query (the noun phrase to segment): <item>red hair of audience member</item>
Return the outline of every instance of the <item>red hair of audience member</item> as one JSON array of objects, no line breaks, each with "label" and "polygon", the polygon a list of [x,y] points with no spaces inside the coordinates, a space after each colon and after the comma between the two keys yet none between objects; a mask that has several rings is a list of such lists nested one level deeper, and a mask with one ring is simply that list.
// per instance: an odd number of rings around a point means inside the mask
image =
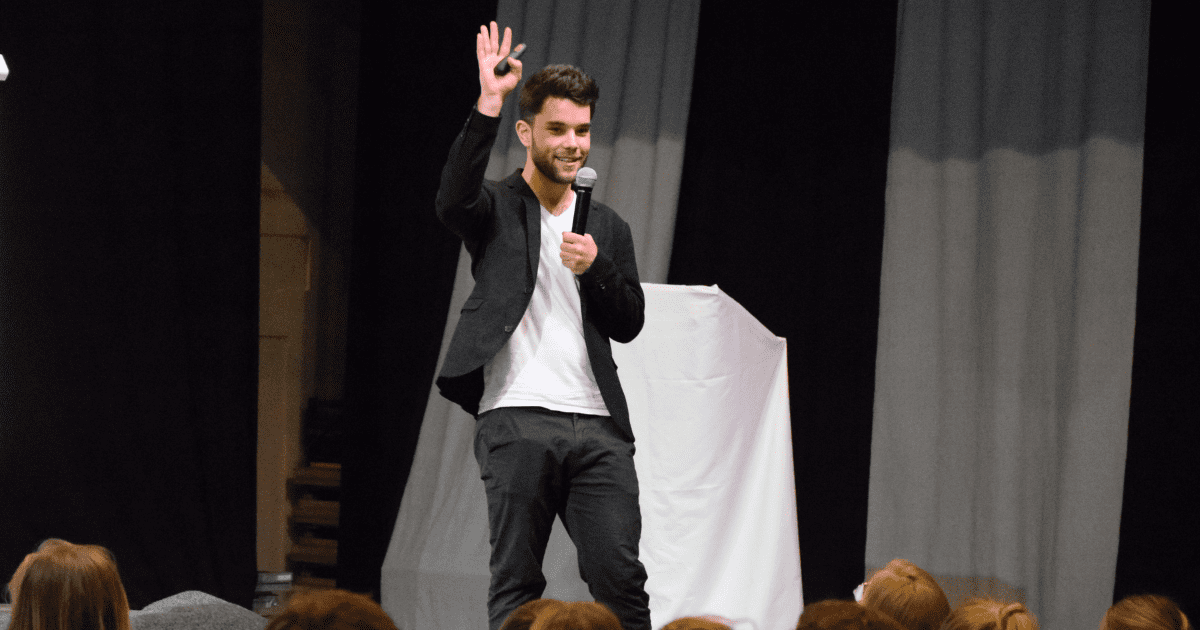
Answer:
[{"label": "red hair of audience member", "polygon": [[561,606],[549,606],[538,614],[530,630],[623,630],[618,618],[604,605],[596,602],[580,601],[582,602],[561,602]]},{"label": "red hair of audience member", "polygon": [[881,611],[894,619],[908,630],[938,630],[950,612],[949,602],[943,591],[931,575],[908,560],[894,559],[872,576],[865,584],[862,603],[866,607]]},{"label": "red hair of audience member", "polygon": [[1036,617],[1020,602],[1005,603],[989,598],[975,598],[967,601],[953,610],[943,623],[941,630],[1038,630],[1039,626]]},{"label": "red hair of audience member", "polygon": [[887,615],[877,610],[866,607],[852,601],[831,599],[818,602],[805,606],[797,625],[797,630],[904,630],[900,624]]},{"label": "red hair of audience member", "polygon": [[286,598],[286,606],[268,622],[265,630],[397,630],[396,626],[380,605],[367,596],[338,589],[323,590],[296,590]]},{"label": "red hair of audience member", "polygon": [[1186,616],[1176,603],[1167,597],[1156,595],[1133,595],[1125,598],[1110,607],[1104,616],[1100,625],[1100,630],[1191,630],[1191,626]]},{"label": "red hair of audience member", "polygon": [[663,626],[660,630],[732,630],[730,626],[713,618],[705,617],[684,617],[675,620]]},{"label": "red hair of audience member", "polygon": [[500,630],[530,630],[534,622],[542,612],[563,606],[563,602],[552,599],[536,599],[524,603],[512,612],[501,625]]},{"label": "red hair of audience member", "polygon": [[106,548],[94,545],[77,545],[56,538],[42,543],[34,553],[27,555],[14,574],[8,586],[13,599],[12,616],[8,630],[130,630],[129,605],[114,558]]}]

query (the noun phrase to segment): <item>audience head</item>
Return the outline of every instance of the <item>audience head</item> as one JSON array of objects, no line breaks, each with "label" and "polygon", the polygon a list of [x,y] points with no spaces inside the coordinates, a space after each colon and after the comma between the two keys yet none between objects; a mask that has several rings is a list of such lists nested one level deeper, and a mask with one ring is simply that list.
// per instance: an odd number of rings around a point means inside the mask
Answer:
[{"label": "audience head", "polygon": [[1020,602],[1006,603],[988,598],[976,598],[968,601],[954,609],[943,623],[942,630],[1038,630],[1039,626],[1036,617]]},{"label": "audience head", "polygon": [[503,623],[500,630],[529,630],[538,616],[542,612],[552,608],[561,607],[563,602],[552,599],[536,599],[524,603],[512,612]]},{"label": "audience head", "polygon": [[711,617],[684,617],[668,623],[659,630],[732,630],[730,626],[723,622]]},{"label": "audience head", "polygon": [[14,574],[9,586],[13,602],[10,630],[130,630],[128,601],[112,554],[103,547],[92,545],[77,545],[56,538],[42,543],[34,553],[27,555]]},{"label": "audience head", "polygon": [[378,603],[366,596],[338,589],[324,590],[296,590],[287,597],[285,608],[272,618],[266,626],[266,630],[397,630],[395,624]]},{"label": "audience head", "polygon": [[931,575],[911,562],[901,559],[894,559],[872,576],[865,584],[862,601],[864,606],[883,612],[897,621],[907,630],[938,630],[950,611],[949,602],[943,591]]},{"label": "audience head", "polygon": [[1110,607],[1104,616],[1100,625],[1100,630],[1191,630],[1189,620],[1175,602],[1166,597],[1158,595],[1134,595],[1123,599]]},{"label": "audience head", "polygon": [[540,612],[531,626],[531,630],[623,630],[620,621],[606,606],[596,602],[580,601],[582,602],[559,602],[560,605],[550,605]]},{"label": "audience head", "polygon": [[837,600],[825,600],[805,606],[797,626],[797,630],[904,630],[900,624],[887,615],[877,610],[865,607],[853,601]]}]

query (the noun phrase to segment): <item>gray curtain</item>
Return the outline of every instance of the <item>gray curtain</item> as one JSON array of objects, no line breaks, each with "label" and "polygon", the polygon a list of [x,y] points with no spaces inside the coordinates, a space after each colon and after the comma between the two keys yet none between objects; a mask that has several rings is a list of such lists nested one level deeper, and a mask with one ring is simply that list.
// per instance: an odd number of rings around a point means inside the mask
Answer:
[{"label": "gray curtain", "polygon": [[[526,77],[549,63],[569,63],[581,67],[599,82],[600,96],[593,121],[591,156],[588,163],[600,176],[592,198],[612,206],[632,227],[639,273],[643,282],[665,282],[683,157],[700,0],[589,1],[585,0],[500,0],[496,22],[513,28],[514,41],[527,43],[528,51],[522,58]],[[434,388],[430,393],[417,450],[381,578],[383,606],[402,628],[458,628],[486,626],[487,557],[489,553],[484,492],[472,451],[473,418],[441,397]],[[567,599],[588,599],[586,588],[579,579],[573,548],[557,522],[545,560],[549,585],[546,596]],[[515,93],[506,102],[502,127],[487,170],[489,179],[501,179],[524,165],[525,151],[512,129],[517,117]],[[462,304],[473,287],[466,251],[462,251],[439,362],[439,370]],[[464,46],[471,46],[471,33],[464,33]]]},{"label": "gray curtain", "polygon": [[1133,343],[1149,16],[1149,1],[920,0],[900,2],[887,193],[866,562],[868,572],[897,556],[912,560],[938,577],[954,603],[967,595],[986,594],[1025,601],[1046,629],[1095,628],[1112,599],[1123,479]]}]

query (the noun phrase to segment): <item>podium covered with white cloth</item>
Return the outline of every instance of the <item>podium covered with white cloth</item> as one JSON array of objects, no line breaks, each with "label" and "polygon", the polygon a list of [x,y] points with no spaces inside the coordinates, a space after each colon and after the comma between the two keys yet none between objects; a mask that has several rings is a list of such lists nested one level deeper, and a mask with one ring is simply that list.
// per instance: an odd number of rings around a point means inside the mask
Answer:
[{"label": "podium covered with white cloth", "polygon": [[[645,284],[646,326],[630,344],[612,344],[635,433],[643,532],[639,555],[647,570],[652,622],[655,629],[682,615],[719,615],[739,629],[781,630],[794,628],[802,607],[800,563],[787,379],[786,340],[775,336],[718,287]],[[400,627],[413,630],[486,628],[489,545],[485,495],[472,450],[474,419],[432,392],[413,465],[382,571],[382,605]],[[567,600],[591,600],[578,574],[574,547],[557,520],[543,564],[548,583],[544,597]]]}]

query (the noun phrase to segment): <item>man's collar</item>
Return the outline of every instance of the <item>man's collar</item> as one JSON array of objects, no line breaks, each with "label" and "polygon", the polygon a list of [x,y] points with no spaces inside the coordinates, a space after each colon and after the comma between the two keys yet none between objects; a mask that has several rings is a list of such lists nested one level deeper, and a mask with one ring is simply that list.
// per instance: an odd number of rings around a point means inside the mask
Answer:
[{"label": "man's collar", "polygon": [[535,193],[524,179],[522,175],[522,169],[517,169],[513,174],[504,179],[501,183],[516,191],[524,196],[536,197]]}]

